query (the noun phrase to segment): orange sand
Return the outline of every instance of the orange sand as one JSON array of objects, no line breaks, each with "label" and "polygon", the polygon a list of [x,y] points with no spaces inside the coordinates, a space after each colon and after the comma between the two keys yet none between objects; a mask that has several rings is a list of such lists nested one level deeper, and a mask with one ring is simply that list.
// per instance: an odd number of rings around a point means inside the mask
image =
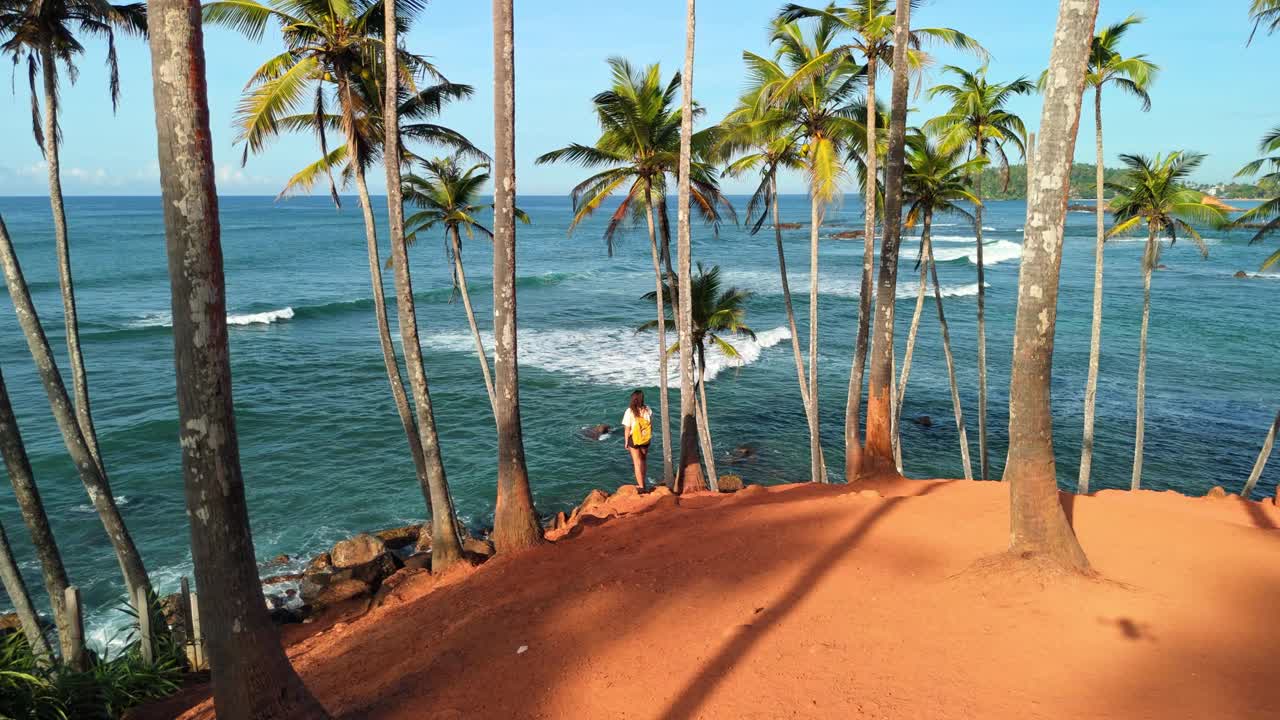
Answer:
[{"label": "orange sand", "polygon": [[[441,580],[423,574],[408,580],[384,606],[292,645],[289,651],[303,678],[330,711],[343,718],[654,718],[663,720],[781,718],[1280,718],[1280,508],[1235,499],[1188,498],[1170,493],[1107,491],[1071,500],[1070,514],[1098,578],[1046,574],[1022,561],[980,562],[1008,545],[1007,488],[998,482],[904,482],[867,489],[804,485],[748,489],[733,496],[630,498],[617,503],[627,514],[589,522],[553,544]],[[210,718],[208,701],[182,717]]]}]

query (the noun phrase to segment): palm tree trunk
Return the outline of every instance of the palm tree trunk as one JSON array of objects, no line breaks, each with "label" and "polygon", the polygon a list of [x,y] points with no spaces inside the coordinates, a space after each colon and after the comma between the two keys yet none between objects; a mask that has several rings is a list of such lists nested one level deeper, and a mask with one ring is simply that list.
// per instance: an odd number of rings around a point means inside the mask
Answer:
[{"label": "palm tree trunk", "polygon": [[702,478],[698,452],[699,438],[692,338],[692,279],[691,274],[690,175],[693,108],[692,100],[696,15],[695,0],[686,0],[686,42],[683,72],[681,78],[682,95],[680,156],[678,170],[677,246],[678,304],[676,315],[679,343],[681,390],[680,455],[676,489],[678,493],[699,492],[717,485],[714,477]]},{"label": "palm tree trunk", "polygon": [[810,250],[808,381],[809,410],[808,417],[810,436],[811,470],[811,482],[826,482],[826,473],[824,460],[821,448],[817,365],[818,361],[817,351],[819,332],[819,308],[818,304],[819,276],[819,234],[823,216],[823,212],[815,185],[811,193]]},{"label": "palm tree trunk", "polygon": [[38,615],[33,605],[24,580],[13,555],[3,524],[0,524],[0,583],[13,605],[26,640],[33,653],[41,664],[49,664],[52,659],[52,651],[40,625]]},{"label": "palm tree trunk", "polygon": [[[441,453],[428,382],[418,333],[416,308],[404,229],[402,192],[398,159],[401,155],[398,119],[398,85],[399,77],[397,29],[394,4],[387,4],[384,19],[385,80],[384,93],[384,165],[387,179],[388,231],[397,301],[397,315],[408,378],[414,401],[418,435],[425,461],[432,521],[432,543],[431,564],[433,573],[444,571],[462,558],[461,541]],[[365,217],[367,235],[376,239],[373,217],[363,167],[353,154],[352,168]],[[349,148],[356,148],[355,121],[350,85],[344,80]]]},{"label": "palm tree trunk", "polygon": [[668,354],[666,339],[666,319],[663,292],[663,279],[654,221],[652,183],[650,179],[646,178],[645,196],[646,212],[656,289],[657,326],[659,353],[658,362],[660,413],[662,430],[661,434],[663,465],[662,484],[671,485],[673,465],[670,439]]},{"label": "palm tree trunk", "polygon": [[19,427],[10,402],[3,376],[0,373],[0,452],[13,488],[14,495],[41,566],[43,580],[58,631],[63,662],[73,667],[83,667],[83,658],[72,657],[78,649],[71,641],[71,619],[66,611],[65,592],[69,582],[39,491],[36,485]]},{"label": "palm tree trunk", "polygon": [[1143,261],[1144,281],[1143,310],[1140,334],[1139,361],[1137,384],[1135,443],[1133,468],[1131,482],[1131,490],[1140,490],[1143,460],[1145,415],[1145,381],[1147,358],[1147,345],[1150,311],[1151,285],[1153,270],[1156,263],[1156,232],[1154,227],[1149,224],[1149,236],[1146,244]]},{"label": "palm tree trunk", "polygon": [[[985,278],[983,236],[982,173],[980,168],[975,174],[974,180],[975,196],[978,201],[974,208],[976,248],[977,304],[977,333],[978,393],[979,457],[981,478],[985,480],[989,479],[987,428],[987,384],[985,318]],[[986,155],[983,137],[980,129],[976,137],[978,159],[984,159]]]},{"label": "palm tree trunk", "polygon": [[181,455],[199,610],[213,674],[213,698],[219,716],[250,720],[284,718],[324,718],[328,715],[303,684],[291,666],[264,604],[250,527],[235,424],[226,317],[226,301],[202,40],[200,3],[196,0],[152,0],[148,7],[153,68],[153,88],[171,293]]},{"label": "palm tree trunk", "polygon": [[498,471],[494,539],[499,554],[535,546],[544,540],[533,501],[525,458],[519,398],[517,327],[515,200],[516,190],[515,153],[515,84],[513,0],[493,0],[495,153],[494,158],[494,249],[493,260],[496,392],[500,400],[496,417]]},{"label": "palm tree trunk", "polygon": [[923,250],[930,237],[931,221],[931,211],[925,211],[922,230],[921,251],[919,258],[920,270],[920,279],[915,308],[913,314],[906,346],[900,378],[897,389],[896,406],[896,416],[900,425],[901,410],[910,373],[913,352],[923,308],[927,285],[927,273],[928,267]]},{"label": "palm tree trunk", "polygon": [[904,166],[906,111],[908,85],[906,51],[909,44],[910,3],[899,5],[895,15],[892,105],[886,173],[886,199],[884,211],[884,225],[876,300],[875,324],[871,350],[871,371],[868,388],[867,421],[864,465],[868,459],[873,462],[877,472],[896,465],[893,452],[892,423],[894,350],[893,341],[898,255],[901,227],[902,189]]},{"label": "palm tree trunk", "polygon": [[953,411],[958,434],[964,476],[965,480],[973,480],[973,475],[966,429],[960,397],[954,359],[951,349],[948,327],[943,307],[943,300],[932,251],[931,241],[926,239],[923,247],[923,251],[931,276],[943,347],[948,373]]},{"label": "palm tree trunk", "polygon": [[473,338],[476,345],[477,352],[487,393],[490,400],[491,410],[496,414],[496,396],[490,371],[488,359],[476,321],[470,300],[464,268],[461,255],[462,248],[459,233],[456,226],[451,226],[450,231],[450,237],[453,251],[454,269],[464,308]]},{"label": "palm tree trunk", "polygon": [[1044,558],[1069,569],[1086,570],[1089,564],[1063,510],[1057,485],[1052,423],[1051,386],[1053,352],[1065,216],[1087,62],[1099,0],[1061,0],[1049,65],[1031,196],[1028,200],[1019,278],[1009,399],[1009,448],[1003,476],[1010,489],[1011,556],[1025,558]]},{"label": "palm tree trunk", "polygon": [[1272,451],[1277,433],[1280,428],[1280,412],[1278,412],[1272,424],[1248,479],[1240,495],[1244,499],[1249,499],[1255,486],[1258,481]]},{"label": "palm tree trunk", "polygon": [[[778,207],[776,180],[776,175],[770,179],[771,186],[770,192],[772,216],[775,232],[775,241],[777,250],[781,282],[785,306],[802,402],[811,434],[811,452],[813,447],[812,429],[816,424],[815,420],[816,416],[808,390],[804,363],[790,290],[780,223],[780,215]],[[825,461],[820,458],[820,467],[825,468]],[[819,481],[823,479],[811,477],[811,481]],[[818,450],[821,454],[821,444],[817,443]]]},{"label": "palm tree trunk", "polygon": [[71,367],[74,406],[76,418],[89,451],[99,466],[103,466],[95,427],[92,420],[86,372],[81,351],[75,295],[70,256],[66,219],[60,177],[60,153],[57,115],[58,109],[57,76],[52,45],[46,43],[40,48],[45,109],[43,121],[44,153],[48,168],[50,198],[55,234],[55,247],[63,309],[66,340]]},{"label": "palm tree trunk", "polygon": [[127,590],[132,598],[139,587],[151,592],[150,582],[140,556],[124,522],[111,491],[108,477],[89,450],[75,416],[72,403],[57,367],[52,351],[38,316],[7,229],[0,218],[0,259],[12,303],[49,401],[54,417],[78,474],[111,542],[121,568]]},{"label": "palm tree trunk", "polygon": [[845,482],[854,482],[860,474],[863,450],[860,437],[860,410],[872,312],[872,282],[876,217],[876,190],[878,178],[878,158],[876,139],[876,82],[878,70],[878,58],[874,54],[867,60],[867,113],[866,124],[867,130],[866,189],[864,193],[864,248],[859,300],[858,328],[846,407],[845,432]]},{"label": "palm tree trunk", "polygon": [[712,442],[707,411],[707,401],[705,389],[705,373],[706,369],[705,360],[705,349],[700,343],[698,347],[698,369],[697,388],[699,395],[699,399],[697,408],[699,413],[699,438],[703,460],[707,472],[709,489],[713,492],[719,492],[718,477],[714,459],[714,447]]},{"label": "palm tree trunk", "polygon": [[1101,328],[1102,320],[1105,220],[1104,197],[1104,162],[1101,89],[1099,84],[1095,88],[1096,164],[1095,178],[1096,186],[1096,210],[1095,221],[1096,239],[1090,351],[1084,408],[1082,449],[1079,469],[1077,493],[1088,494],[1089,490],[1094,440],[1095,408],[1100,359]]}]

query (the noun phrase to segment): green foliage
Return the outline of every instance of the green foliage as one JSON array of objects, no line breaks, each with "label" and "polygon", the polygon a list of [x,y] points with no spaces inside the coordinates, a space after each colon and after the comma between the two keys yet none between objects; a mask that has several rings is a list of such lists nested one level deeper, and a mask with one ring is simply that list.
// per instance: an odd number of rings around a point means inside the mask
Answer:
[{"label": "green foliage", "polygon": [[1033,93],[1036,86],[1024,77],[1001,83],[988,82],[987,65],[972,72],[953,66],[945,66],[942,70],[956,77],[957,83],[936,85],[928,92],[929,98],[944,97],[953,103],[945,113],[926,122],[923,130],[939,139],[940,149],[945,152],[968,147],[976,157],[991,157],[993,168],[1000,170],[1000,183],[995,186],[1004,189],[1013,183],[1008,173],[1009,164],[1005,148],[1010,145],[1021,156],[1025,156],[1026,131],[1021,118],[1005,109],[1015,96]]},{"label": "green foliage", "polygon": [[[706,269],[700,261],[697,266],[697,273],[691,280],[691,295],[692,339],[700,371],[705,371],[705,348],[708,341],[718,347],[727,358],[738,359],[740,355],[735,347],[725,339],[723,335],[740,335],[755,339],[755,332],[745,324],[746,301],[752,296],[752,292],[734,287],[722,289],[721,272],[719,265]],[[662,288],[665,307],[669,310],[676,306],[678,298],[674,288],[664,282]],[[657,320],[651,320],[640,326],[638,332],[652,329],[657,326]],[[642,297],[650,303],[656,301],[656,292],[650,292]],[[668,352],[674,353],[679,350],[679,343],[672,345]],[[669,314],[666,322],[674,323],[674,318]]]},{"label": "green foliage", "polygon": [[1262,29],[1265,33],[1270,34],[1280,30],[1280,0],[1253,0],[1250,6],[1249,18],[1255,23],[1249,37],[1251,43],[1258,30]]},{"label": "green foliage", "polygon": [[[1167,237],[1172,245],[1181,234],[1192,239],[1206,258],[1209,249],[1192,223],[1220,228],[1227,220],[1225,212],[1214,205],[1205,202],[1204,194],[1187,187],[1187,179],[1203,160],[1204,155],[1178,151],[1161,156],[1121,155],[1127,169],[1120,179],[1106,186],[1116,194],[1111,204],[1116,222],[1107,233],[1107,237],[1123,234],[1145,224],[1152,239]],[[1148,271],[1157,264],[1159,250],[1157,242],[1149,242],[1144,262]]]},{"label": "green foliage", "polygon": [[144,663],[135,627],[127,631],[125,646],[114,655],[91,657],[88,670],[78,671],[62,665],[42,666],[20,633],[14,633],[0,640],[0,720],[110,720],[121,717],[129,708],[170,695],[180,689],[186,668],[185,652],[166,632],[157,637],[154,663]]},{"label": "green foliage", "polygon": [[[1235,222],[1237,226],[1257,227],[1257,231],[1250,242],[1257,243],[1270,236],[1280,233],[1280,126],[1277,126],[1263,136],[1259,144],[1259,149],[1263,156],[1249,163],[1236,176],[1251,176],[1262,173],[1259,183],[1260,194],[1269,198],[1260,205],[1242,214]],[[1280,249],[1265,259],[1261,269],[1266,270],[1280,262]],[[1278,5],[1276,22],[1280,24],[1280,5]]]},{"label": "green foliage", "polygon": [[[1003,187],[1004,172],[1000,169],[989,165],[983,169],[983,200],[994,200],[1026,199],[1026,164],[1008,166],[1009,187]],[[1095,165],[1086,163],[1073,163],[1070,175],[1070,197],[1091,200],[1096,196],[1095,177]],[[1115,182],[1126,172],[1120,168],[1106,167],[1104,171],[1104,182]],[[1103,191],[1108,198],[1110,193]]]}]

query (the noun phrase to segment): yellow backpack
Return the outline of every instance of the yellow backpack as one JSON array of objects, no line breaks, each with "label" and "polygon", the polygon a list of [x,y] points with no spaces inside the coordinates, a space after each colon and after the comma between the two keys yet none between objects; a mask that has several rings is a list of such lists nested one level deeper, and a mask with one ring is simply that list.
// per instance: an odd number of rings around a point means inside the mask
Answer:
[{"label": "yellow backpack", "polygon": [[651,440],[651,423],[650,419],[641,415],[633,413],[633,421],[631,425],[631,441],[633,446],[641,446],[649,444]]}]

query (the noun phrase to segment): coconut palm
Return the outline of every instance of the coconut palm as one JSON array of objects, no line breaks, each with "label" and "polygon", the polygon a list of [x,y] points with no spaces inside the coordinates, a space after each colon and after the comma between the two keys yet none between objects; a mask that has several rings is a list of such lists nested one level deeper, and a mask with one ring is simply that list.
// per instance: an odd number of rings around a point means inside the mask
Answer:
[{"label": "coconut palm", "polygon": [[1096,162],[1096,231],[1093,309],[1088,376],[1085,395],[1082,449],[1078,480],[1078,493],[1088,494],[1094,441],[1095,404],[1099,367],[1102,317],[1104,240],[1105,236],[1104,173],[1102,94],[1104,87],[1110,85],[1140,99],[1143,112],[1149,110],[1151,105],[1148,91],[1158,72],[1158,66],[1147,60],[1145,55],[1123,56],[1117,46],[1131,27],[1144,21],[1140,15],[1131,16],[1098,32],[1093,38],[1086,78],[1086,86],[1094,91]]},{"label": "coconut palm", "polygon": [[78,656],[83,648],[73,643],[72,619],[66,609],[65,592],[70,583],[38,488],[36,484],[21,432],[8,395],[3,375],[0,373],[0,455],[13,488],[14,497],[29,533],[31,542],[41,566],[42,576],[58,632],[63,662],[73,667],[82,667],[83,658]]},{"label": "coconut palm", "polygon": [[1060,4],[1049,63],[1049,76],[1040,120],[1041,142],[1034,159],[1034,174],[1027,203],[1025,243],[1021,254],[1009,400],[1009,448],[1003,476],[1010,489],[1010,558],[1052,563],[1072,570],[1087,571],[1088,561],[1063,510],[1057,483],[1053,438],[1053,419],[1050,391],[1063,235],[1071,169],[1084,88],[1083,83],[1099,0]]},{"label": "coconut palm", "polygon": [[[852,59],[863,58],[866,66],[866,136],[864,147],[877,143],[877,113],[876,83],[882,66],[888,67],[892,65],[894,15],[893,4],[886,0],[855,0],[845,7],[831,5],[821,9],[788,3],[779,13],[782,20],[793,21],[808,17],[826,16],[835,21],[849,38],[846,47]],[[862,384],[868,346],[871,310],[873,257],[875,234],[877,193],[867,191],[878,183],[878,153],[866,153],[865,158],[865,173],[862,180],[864,207],[864,250],[859,309],[859,325],[846,408],[845,441],[845,478],[856,478],[860,471],[861,447],[859,436],[859,418]],[[919,49],[921,41],[930,41],[986,55],[978,41],[951,28],[916,28],[911,30],[911,46],[906,57],[912,68],[920,69],[928,59]]]},{"label": "coconut palm", "polygon": [[[698,421],[709,439],[710,429],[707,420],[707,405],[705,385],[706,373],[706,351],[708,343],[717,348],[726,359],[732,361],[741,359],[740,351],[726,339],[725,335],[739,335],[755,340],[755,333],[744,321],[746,309],[745,304],[753,293],[734,287],[722,288],[721,271],[719,265],[706,269],[700,261],[697,265],[698,272],[691,280],[691,320],[690,341],[696,369],[696,391],[698,395]],[[678,303],[678,290],[673,292],[671,285],[664,283],[661,290],[669,307]],[[655,319],[640,326],[636,332],[651,331],[658,324]],[[653,302],[657,293],[651,291],[642,298]],[[671,347],[669,352],[679,352],[679,345]]]},{"label": "coconut palm", "polygon": [[[1260,225],[1250,241],[1251,244],[1260,242],[1267,237],[1280,232],[1280,125],[1264,135],[1259,145],[1260,152],[1265,155],[1247,164],[1236,176],[1254,176],[1262,171],[1261,181],[1270,183],[1277,194],[1256,207],[1247,211],[1236,219],[1234,225],[1241,227]],[[1280,249],[1264,260],[1260,270],[1266,271],[1280,261]]]},{"label": "coconut palm", "polygon": [[[55,237],[55,247],[72,384],[73,412],[87,450],[105,478],[105,470],[92,417],[87,375],[81,349],[68,234],[60,176],[59,61],[74,83],[76,75],[75,60],[86,51],[79,39],[86,37],[107,39],[108,89],[114,110],[118,105],[120,92],[119,71],[115,46],[116,33],[145,37],[148,24],[144,3],[112,4],[95,0],[60,0],[41,2],[33,0],[0,0],[0,54],[8,55],[16,65],[26,62],[31,106],[33,135],[46,160]],[[103,502],[95,502],[105,526],[123,528],[123,520],[119,515],[112,497]],[[132,563],[139,557],[130,539],[119,560]],[[146,574],[139,560],[125,572],[141,579]],[[42,92],[37,92],[36,77],[42,80]]]},{"label": "coconut palm", "polygon": [[[282,132],[307,128],[316,131],[321,151],[321,165],[303,170],[313,181],[342,161],[328,148],[327,129],[336,124],[343,132],[348,150],[341,151],[363,161],[345,163],[355,184],[363,216],[376,319],[385,370],[425,497],[448,497],[438,446],[421,438],[435,435],[433,427],[418,427],[430,413],[420,408],[416,421],[409,403],[389,329],[374,217],[366,181],[366,169],[384,143],[379,78],[384,68],[385,5],[379,0],[334,4],[317,0],[267,0],[221,0],[204,5],[204,22],[234,28],[255,42],[261,39],[269,23],[277,23],[286,50],[263,63],[251,76],[237,113],[238,143],[243,144],[243,158],[261,151]],[[426,78],[444,82],[438,70],[421,56],[396,48],[397,74],[404,82],[410,103],[415,96],[428,116],[446,99],[463,95],[456,87],[442,88],[432,103],[417,87]],[[432,512],[433,523],[453,524],[449,512]],[[400,6],[410,14],[421,6],[414,0],[403,0]],[[406,30],[411,19],[406,15],[396,17],[396,27]],[[448,139],[449,133],[433,132],[434,137]],[[441,530],[447,541],[457,534]],[[336,104],[336,118],[327,108]],[[399,87],[393,96],[401,98]],[[331,194],[337,196],[330,180]]]},{"label": "coconut palm", "polygon": [[749,86],[742,102],[760,109],[772,108],[786,116],[800,144],[804,172],[808,175],[810,202],[810,253],[808,393],[810,399],[811,481],[826,482],[827,472],[821,451],[817,379],[818,315],[818,245],[824,210],[839,194],[846,171],[846,156],[866,141],[866,128],[857,118],[862,103],[855,102],[865,74],[836,43],[840,26],[832,17],[820,16],[807,24],[778,20],[772,24],[771,41],[775,46],[772,59],[744,51]]},{"label": "coconut palm", "polygon": [[1152,157],[1126,154],[1120,156],[1126,168],[1123,178],[1106,185],[1114,194],[1111,206],[1116,221],[1107,235],[1111,237],[1127,232],[1145,223],[1148,231],[1142,263],[1144,289],[1138,367],[1135,449],[1131,487],[1135,490],[1140,488],[1143,457],[1146,361],[1152,274],[1159,260],[1160,250],[1159,239],[1166,236],[1172,246],[1180,233],[1195,242],[1204,257],[1208,256],[1207,245],[1191,223],[1218,225],[1225,223],[1227,215],[1218,207],[1205,201],[1204,194],[1186,187],[1185,182],[1203,160],[1204,154],[1178,151]]},{"label": "coconut palm", "polygon": [[1249,17],[1254,24],[1249,37],[1250,44],[1258,29],[1264,29],[1268,35],[1280,30],[1280,0],[1253,0],[1250,6]]},{"label": "coconut palm", "polygon": [[[95,461],[102,464],[98,440],[92,418],[86,370],[80,345],[78,318],[60,173],[59,73],[57,65],[60,60],[74,84],[77,72],[73,61],[86,50],[79,40],[84,37],[105,38],[107,43],[108,88],[114,112],[119,103],[120,87],[115,38],[117,31],[127,35],[146,36],[146,7],[142,2],[116,5],[96,0],[0,0],[0,54],[10,55],[15,66],[26,60],[30,96],[33,133],[46,161],[55,234],[55,245],[77,421]],[[43,85],[43,118],[36,84],[38,74]]]},{"label": "coconut palm", "polygon": [[984,162],[976,158],[965,160],[962,147],[943,151],[919,131],[908,137],[903,182],[903,201],[906,207],[906,225],[921,227],[921,240],[917,265],[920,270],[919,290],[904,355],[895,413],[900,414],[910,373],[912,356],[924,302],[928,274],[932,273],[933,287],[950,383],[953,407],[960,444],[961,456],[966,479],[973,479],[967,438],[939,282],[932,253],[931,232],[933,218],[937,215],[953,215],[972,220],[972,216],[960,203],[981,204],[970,190],[970,177]]},{"label": "coconut palm", "polygon": [[[487,165],[477,164],[465,169],[459,164],[457,156],[421,161],[423,176],[409,174],[403,178],[403,194],[405,203],[420,209],[406,219],[406,241],[412,246],[420,235],[438,227],[443,230],[446,238],[446,254],[453,268],[453,288],[461,297],[477,350],[483,377],[492,408],[496,412],[497,400],[486,354],[470,300],[462,257],[461,228],[470,240],[478,232],[492,239],[494,234],[477,220],[477,213],[492,208],[492,204],[477,204],[477,197],[490,178]],[[517,208],[514,217],[525,223],[529,222],[528,216]]]},{"label": "coconut palm", "polygon": [[[665,211],[665,198],[670,178],[677,174],[680,159],[681,109],[673,107],[682,79],[678,73],[664,85],[658,63],[639,69],[623,58],[615,57],[608,59],[612,77],[610,89],[596,95],[592,102],[602,133],[593,145],[573,144],[538,156],[536,163],[568,162],[599,170],[571,190],[574,212],[570,232],[599,208],[605,200],[621,192],[622,198],[604,230],[607,252],[612,256],[617,232],[642,214],[647,225],[656,287],[661,285],[664,260],[669,283],[674,279]],[[722,210],[732,214],[732,208],[719,189],[715,169],[701,159],[709,155],[716,139],[715,130],[698,132],[691,139],[697,160],[691,163],[691,196],[698,211],[708,222],[720,223]],[[665,483],[673,477],[672,450],[668,437],[669,417],[665,314],[659,297],[657,306],[659,355],[659,389]],[[663,230],[661,246],[654,217],[657,209]],[[703,111],[695,106],[695,116]]]},{"label": "coconut palm", "polygon": [[182,465],[193,562],[198,590],[199,611],[211,666],[217,670],[211,688],[218,716],[252,720],[287,717],[305,719],[329,717],[292,668],[264,603],[255,557],[238,446],[226,320],[226,293],[219,224],[200,21],[183,0],[153,0],[151,7],[157,22],[151,38],[154,107],[157,123],[160,181],[165,206],[182,208],[182,212],[165,212],[166,246],[173,313],[174,353]]},{"label": "coconut palm", "polygon": [[[986,64],[972,72],[953,66],[944,66],[944,71],[957,77],[957,82],[935,85],[929,92],[929,98],[943,97],[951,101],[951,108],[945,113],[926,122],[925,131],[938,135],[943,149],[966,147],[978,158],[991,158],[1002,174],[1004,186],[1008,185],[1008,161],[1005,146],[1010,144],[1021,155],[1025,155],[1024,145],[1026,132],[1021,119],[1006,109],[1010,101],[1017,96],[1034,92],[1035,85],[1024,77],[1001,83],[992,83],[987,78]],[[987,386],[985,320],[985,283],[983,257],[983,205],[974,206],[974,220],[978,292],[977,299],[977,331],[979,406],[978,410],[981,477],[985,480],[989,478],[987,427]],[[973,178],[975,196],[982,201],[982,174],[978,171]]]}]

